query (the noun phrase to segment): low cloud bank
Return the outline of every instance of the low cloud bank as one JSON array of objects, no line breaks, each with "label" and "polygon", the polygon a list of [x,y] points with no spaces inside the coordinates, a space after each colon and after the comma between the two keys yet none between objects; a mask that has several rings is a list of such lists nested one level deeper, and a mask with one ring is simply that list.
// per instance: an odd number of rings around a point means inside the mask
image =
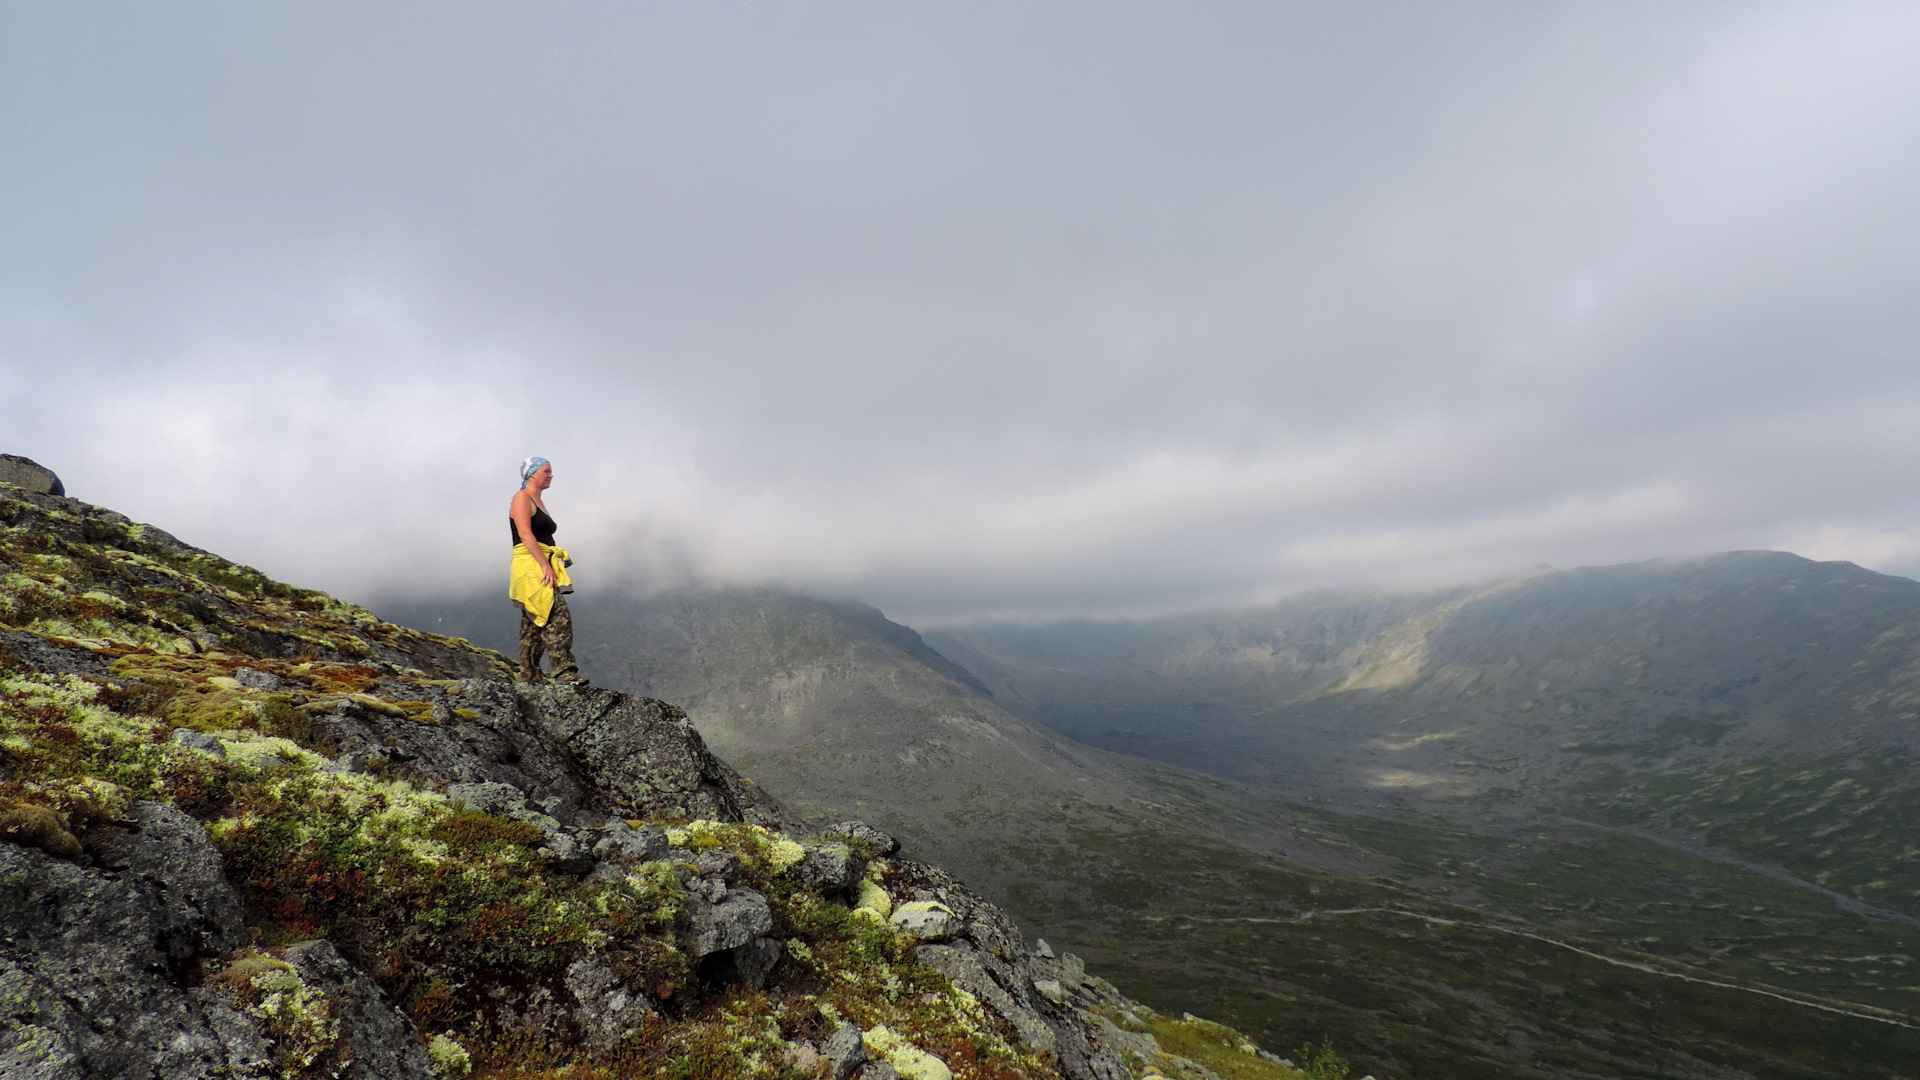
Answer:
[{"label": "low cloud bank", "polygon": [[535,451],[556,461],[552,507],[585,581],[625,587],[767,583],[863,598],[915,623],[1240,604],[1310,587],[1438,585],[1523,569],[1772,546],[1906,574],[1920,569],[1920,510],[1911,493],[1919,418],[1920,74],[1907,55],[1920,15],[1907,5],[1297,8],[1118,6],[1092,22],[1071,5],[1020,4],[839,21],[814,8],[749,15],[681,5],[570,10],[532,25],[483,7],[424,21],[375,8],[90,19],[53,8],[19,20],[0,71],[0,181],[21,195],[0,212],[0,441],[59,470],[73,491],[289,578],[357,596],[470,592],[500,579],[514,462]]}]

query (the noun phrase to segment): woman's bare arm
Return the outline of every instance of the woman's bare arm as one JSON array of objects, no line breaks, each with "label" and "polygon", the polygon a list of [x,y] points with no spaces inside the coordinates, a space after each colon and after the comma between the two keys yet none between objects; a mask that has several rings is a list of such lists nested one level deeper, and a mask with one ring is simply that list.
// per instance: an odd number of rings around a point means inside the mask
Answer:
[{"label": "woman's bare arm", "polygon": [[533,501],[531,495],[523,490],[516,493],[511,502],[510,513],[517,529],[522,543],[542,568],[542,586],[554,587],[557,579],[545,552],[534,536],[532,525],[532,515]]}]

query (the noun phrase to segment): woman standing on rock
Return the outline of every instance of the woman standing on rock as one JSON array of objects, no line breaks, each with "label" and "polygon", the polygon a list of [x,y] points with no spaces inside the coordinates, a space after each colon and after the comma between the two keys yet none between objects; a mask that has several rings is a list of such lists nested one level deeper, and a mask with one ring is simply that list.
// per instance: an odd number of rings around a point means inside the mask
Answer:
[{"label": "woman standing on rock", "polygon": [[564,682],[583,682],[573,656],[571,619],[563,594],[573,592],[565,567],[572,565],[567,552],[553,545],[557,525],[547,512],[541,495],[552,483],[553,467],[545,457],[528,457],[519,468],[523,483],[510,502],[510,523],[513,541],[509,595],[521,608],[519,640],[520,679],[530,682],[541,681],[539,662],[543,652],[551,655],[553,680]]}]

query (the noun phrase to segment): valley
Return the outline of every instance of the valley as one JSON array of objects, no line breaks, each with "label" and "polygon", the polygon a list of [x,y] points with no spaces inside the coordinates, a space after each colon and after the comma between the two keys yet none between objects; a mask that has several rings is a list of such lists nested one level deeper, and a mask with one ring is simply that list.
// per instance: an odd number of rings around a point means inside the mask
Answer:
[{"label": "valley", "polygon": [[[580,656],[596,680],[681,702],[717,752],[804,813],[866,816],[962,876],[1157,1008],[1218,1018],[1283,1048],[1329,1040],[1361,1070],[1381,1077],[1908,1077],[1920,1061],[1920,869],[1913,691],[1920,583],[1774,553],[1738,553],[1709,560],[1543,574],[1425,597],[1311,597],[1266,609],[1124,623],[950,628],[921,636],[866,607],[770,591],[579,599]],[[424,609],[382,608],[396,621],[510,647],[513,624],[491,598]]]}]

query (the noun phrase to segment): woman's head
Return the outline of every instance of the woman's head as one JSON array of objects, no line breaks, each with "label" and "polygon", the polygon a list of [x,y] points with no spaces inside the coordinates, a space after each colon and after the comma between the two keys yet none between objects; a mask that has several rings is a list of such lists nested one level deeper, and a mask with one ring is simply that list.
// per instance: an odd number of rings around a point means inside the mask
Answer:
[{"label": "woman's head", "polygon": [[521,463],[520,470],[523,488],[544,489],[550,483],[552,475],[552,467],[548,459],[538,456],[530,456]]}]

